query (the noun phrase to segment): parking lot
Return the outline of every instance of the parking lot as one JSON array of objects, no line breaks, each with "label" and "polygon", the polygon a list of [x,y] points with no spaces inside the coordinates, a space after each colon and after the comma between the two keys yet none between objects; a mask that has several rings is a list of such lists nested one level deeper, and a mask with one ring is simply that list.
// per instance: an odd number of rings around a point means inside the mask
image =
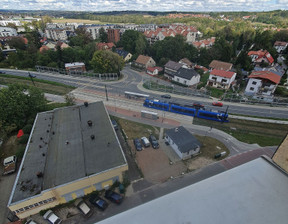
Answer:
[{"label": "parking lot", "polygon": [[164,142],[159,141],[159,145],[160,145],[159,149],[153,149],[151,146],[143,149],[142,151],[136,151],[132,141],[130,143],[132,150],[135,155],[135,159],[144,176],[144,179],[152,183],[156,183],[165,182],[167,179],[181,175],[181,173],[186,171],[187,169],[183,162],[180,160],[176,162],[171,160],[163,149],[167,147]]}]

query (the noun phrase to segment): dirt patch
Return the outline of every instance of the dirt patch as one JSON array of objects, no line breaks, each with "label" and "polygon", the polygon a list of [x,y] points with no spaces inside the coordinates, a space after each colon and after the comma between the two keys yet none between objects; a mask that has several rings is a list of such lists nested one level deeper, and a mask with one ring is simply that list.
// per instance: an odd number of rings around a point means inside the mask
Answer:
[{"label": "dirt patch", "polygon": [[190,171],[195,171],[193,170],[199,169],[208,165],[216,161],[214,160],[209,158],[201,157],[195,157],[197,158],[190,159],[186,161],[185,162],[185,163],[187,167]]}]

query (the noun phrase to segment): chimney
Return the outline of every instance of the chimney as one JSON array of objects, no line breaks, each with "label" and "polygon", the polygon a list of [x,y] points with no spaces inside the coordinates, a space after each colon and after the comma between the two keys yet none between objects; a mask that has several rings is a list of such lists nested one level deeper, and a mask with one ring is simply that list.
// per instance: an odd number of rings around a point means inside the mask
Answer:
[{"label": "chimney", "polygon": [[93,121],[89,120],[87,122],[89,127],[90,126],[91,127],[92,126],[92,122]]}]

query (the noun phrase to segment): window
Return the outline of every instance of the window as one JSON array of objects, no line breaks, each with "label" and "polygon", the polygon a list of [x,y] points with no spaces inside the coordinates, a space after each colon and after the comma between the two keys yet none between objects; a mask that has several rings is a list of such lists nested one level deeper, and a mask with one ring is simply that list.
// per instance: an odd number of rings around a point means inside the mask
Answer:
[{"label": "window", "polygon": [[188,81],[184,80],[184,84],[188,83],[186,82]]},{"label": "window", "polygon": [[258,82],[254,81],[253,80],[252,85],[256,85],[257,83]]},{"label": "window", "polygon": [[251,87],[250,90],[253,91],[254,91],[254,87]]}]

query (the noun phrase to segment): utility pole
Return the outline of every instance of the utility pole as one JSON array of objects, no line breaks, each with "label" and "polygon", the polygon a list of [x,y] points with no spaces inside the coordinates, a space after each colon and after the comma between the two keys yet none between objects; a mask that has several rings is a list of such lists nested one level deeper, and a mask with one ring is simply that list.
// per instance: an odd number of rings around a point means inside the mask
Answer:
[{"label": "utility pole", "polygon": [[33,78],[37,77],[34,75],[34,76],[29,73],[31,72],[28,72],[28,76],[29,76],[34,86],[35,86],[35,84]]},{"label": "utility pole", "polygon": [[107,88],[105,84],[105,90],[106,96],[106,100],[109,101],[108,97]]}]

